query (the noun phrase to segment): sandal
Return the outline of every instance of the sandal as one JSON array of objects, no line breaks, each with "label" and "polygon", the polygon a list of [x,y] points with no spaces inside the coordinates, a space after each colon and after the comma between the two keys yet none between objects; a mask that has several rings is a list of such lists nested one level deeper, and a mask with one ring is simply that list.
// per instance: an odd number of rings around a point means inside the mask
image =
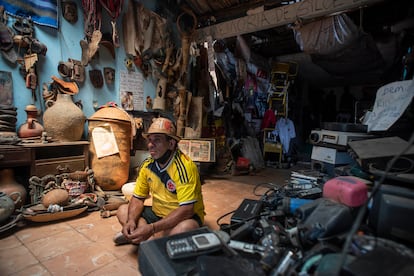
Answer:
[{"label": "sandal", "polygon": [[101,40],[102,36],[102,34],[100,30],[95,30],[92,35],[91,40],[88,46],[88,61],[91,61],[95,54],[99,48],[99,44]]}]

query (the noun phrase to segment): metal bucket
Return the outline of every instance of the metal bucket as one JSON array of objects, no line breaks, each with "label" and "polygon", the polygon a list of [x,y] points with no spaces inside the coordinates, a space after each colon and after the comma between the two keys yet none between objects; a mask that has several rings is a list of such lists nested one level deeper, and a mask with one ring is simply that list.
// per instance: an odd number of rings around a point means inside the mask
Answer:
[{"label": "metal bucket", "polygon": [[[121,189],[122,185],[126,183],[129,177],[130,157],[130,153],[132,141],[132,126],[130,117],[126,111],[117,107],[104,107],[95,112],[88,120],[88,128],[90,144],[89,150],[90,152],[91,168],[94,173],[95,182],[104,190],[112,191]],[[115,153],[102,156],[102,141],[97,140],[94,130],[105,129],[115,138],[117,149]],[[99,145],[101,148],[95,148]]]}]

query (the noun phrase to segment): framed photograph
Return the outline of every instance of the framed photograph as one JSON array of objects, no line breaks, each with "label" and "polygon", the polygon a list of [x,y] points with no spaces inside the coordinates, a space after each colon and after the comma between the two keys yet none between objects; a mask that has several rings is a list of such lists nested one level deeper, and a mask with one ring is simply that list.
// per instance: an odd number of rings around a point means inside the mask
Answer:
[{"label": "framed photograph", "polygon": [[193,161],[198,162],[215,162],[215,139],[205,139],[199,138],[201,139],[184,139],[180,140],[179,145],[180,150],[184,153],[188,155]]}]

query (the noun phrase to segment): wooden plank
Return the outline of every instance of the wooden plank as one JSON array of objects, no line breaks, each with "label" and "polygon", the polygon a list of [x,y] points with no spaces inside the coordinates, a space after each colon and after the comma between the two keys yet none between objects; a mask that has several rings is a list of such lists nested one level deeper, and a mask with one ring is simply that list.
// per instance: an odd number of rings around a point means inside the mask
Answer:
[{"label": "wooden plank", "polygon": [[295,22],[297,19],[308,20],[321,17],[340,12],[359,8],[371,5],[379,2],[383,2],[385,0],[305,0],[300,2],[264,11],[264,12],[239,18],[203,28],[197,30],[197,41],[203,42],[209,34],[215,39],[221,39],[258,31],[273,28]]}]

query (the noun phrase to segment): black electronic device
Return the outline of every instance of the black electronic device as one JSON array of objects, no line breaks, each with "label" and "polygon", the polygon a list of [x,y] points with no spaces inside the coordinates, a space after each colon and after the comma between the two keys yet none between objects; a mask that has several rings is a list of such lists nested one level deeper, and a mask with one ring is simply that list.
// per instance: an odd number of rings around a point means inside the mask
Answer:
[{"label": "black electronic device", "polygon": [[382,184],[374,196],[371,210],[369,216],[369,223],[377,234],[377,236],[414,245],[414,224],[412,221],[412,217],[414,213],[414,189],[399,186]]},{"label": "black electronic device", "polygon": [[298,192],[298,198],[305,199],[313,199],[320,198],[322,195],[322,189],[318,187],[312,187],[314,188],[306,189],[302,190]]},{"label": "black electronic device", "polygon": [[[167,237],[157,238],[159,239],[148,240],[141,243],[138,250],[138,256],[139,272],[144,276],[168,276],[189,275],[193,275],[189,272],[196,272],[196,260],[201,256],[196,256],[179,259],[171,259],[168,255],[166,247],[167,242],[172,239],[177,239],[191,236],[204,233],[210,233],[214,232],[207,227],[201,227],[201,228]],[[220,256],[224,257],[230,255],[229,251],[223,245],[222,249],[206,255],[207,256]]]},{"label": "black electronic device", "polygon": [[207,254],[221,249],[222,245],[221,241],[218,236],[214,233],[202,233],[179,238],[168,240],[166,243],[166,248],[168,255],[171,259],[175,259],[186,258],[203,254]]},{"label": "black electronic device", "polygon": [[244,199],[232,216],[231,219],[231,224],[233,225],[238,223],[245,222],[251,219],[256,218],[259,216],[262,210],[263,202],[259,200],[248,199]]}]

